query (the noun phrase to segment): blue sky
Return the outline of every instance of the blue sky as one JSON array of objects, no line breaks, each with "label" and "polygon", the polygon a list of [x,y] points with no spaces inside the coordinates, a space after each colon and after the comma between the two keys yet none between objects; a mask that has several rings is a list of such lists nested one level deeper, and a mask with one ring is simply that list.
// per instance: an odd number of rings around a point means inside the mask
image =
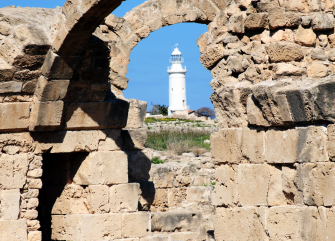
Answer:
[{"label": "blue sky", "polygon": [[[172,52],[172,45],[177,44],[185,60],[184,64],[187,68],[186,79],[187,103],[191,109],[197,109],[203,107],[209,107],[214,108],[209,98],[212,91],[209,83],[212,78],[210,72],[203,67],[199,60],[200,54],[197,46],[196,41],[201,34],[205,32],[208,26],[194,23],[181,23],[172,26],[164,27],[150,34],[148,38],[142,40],[132,51],[130,57],[131,61],[128,67],[129,70],[127,76],[129,79],[128,89],[124,91],[125,98],[132,98],[147,101],[149,110],[151,107],[151,103],[168,105],[168,75],[166,71],[169,65],[169,59]],[[0,8],[11,5],[26,7],[35,7],[54,8],[57,6],[62,6],[65,0],[0,0]],[[145,0],[127,0],[122,3],[120,7],[113,12],[116,16],[122,17],[127,12]]]}]

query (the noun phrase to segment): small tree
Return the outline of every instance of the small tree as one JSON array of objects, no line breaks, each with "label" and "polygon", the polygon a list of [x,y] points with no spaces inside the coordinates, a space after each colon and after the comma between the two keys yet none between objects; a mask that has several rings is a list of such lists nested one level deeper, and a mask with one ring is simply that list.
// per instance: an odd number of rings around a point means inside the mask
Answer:
[{"label": "small tree", "polygon": [[165,116],[168,115],[168,107],[165,105],[155,104],[151,103],[152,107],[153,106],[151,110],[150,111],[149,110],[150,114],[154,115],[161,114]]},{"label": "small tree", "polygon": [[204,107],[197,109],[195,112],[195,114],[199,117],[203,116],[207,117],[211,117],[209,118],[214,119],[216,116],[214,110],[208,107]]}]

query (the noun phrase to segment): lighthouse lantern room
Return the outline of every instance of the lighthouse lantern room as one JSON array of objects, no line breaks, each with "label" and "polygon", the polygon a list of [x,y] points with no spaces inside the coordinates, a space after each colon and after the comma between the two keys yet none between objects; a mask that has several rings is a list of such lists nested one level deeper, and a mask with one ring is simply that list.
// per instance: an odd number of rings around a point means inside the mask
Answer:
[{"label": "lighthouse lantern room", "polygon": [[171,55],[170,61],[171,65],[166,72],[169,74],[169,102],[168,115],[179,114],[187,114],[188,109],[186,101],[186,88],[185,73],[187,72],[186,67],[183,68],[182,64],[184,61],[182,57],[181,53],[176,46]]}]

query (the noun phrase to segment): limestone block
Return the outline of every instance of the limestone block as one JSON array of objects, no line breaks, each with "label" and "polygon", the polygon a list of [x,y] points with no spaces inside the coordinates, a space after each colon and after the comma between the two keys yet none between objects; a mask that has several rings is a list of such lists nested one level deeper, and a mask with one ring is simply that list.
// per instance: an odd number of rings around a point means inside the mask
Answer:
[{"label": "limestone block", "polygon": [[11,189],[9,190],[1,190],[0,192],[0,196],[1,208],[0,206],[1,214],[1,219],[8,220],[17,220],[20,212],[20,190],[18,189]]},{"label": "limestone block", "polygon": [[241,164],[238,166],[237,179],[237,191],[238,195],[237,200],[243,205],[267,205],[268,184],[269,184],[271,174],[268,165],[264,164]]},{"label": "limestone block", "polygon": [[267,236],[263,226],[265,222],[265,217],[264,208],[260,207],[254,207],[250,206],[248,207],[222,208],[222,207],[216,209],[216,214],[214,224],[215,240],[221,241],[226,240],[267,240]]},{"label": "limestone block", "polygon": [[316,236],[317,232],[317,228],[318,211],[316,207],[296,206],[280,206],[278,207],[272,207],[268,210],[267,227],[268,232],[271,240],[282,240],[289,236],[290,236],[292,240],[317,240]]},{"label": "limestone block", "polygon": [[220,167],[216,168],[215,175],[216,179],[216,183],[215,188],[213,192],[212,199],[212,204],[216,206],[226,205],[230,205],[231,204],[236,203],[237,193],[236,173],[233,168],[227,165],[221,165]]},{"label": "limestone block", "polygon": [[60,126],[62,117],[64,104],[63,101],[53,101],[41,102],[37,101],[32,104],[32,107],[30,119],[30,123],[29,130],[32,131],[52,130]]},{"label": "limestone block", "polygon": [[121,76],[126,76],[127,72],[128,72],[128,68],[125,66],[121,64],[120,63],[116,58],[111,58],[110,62],[110,66],[111,70]]},{"label": "limestone block", "polygon": [[22,92],[29,94],[33,94],[35,91],[36,86],[37,82],[37,80],[33,80],[31,81],[27,81],[27,82],[23,84],[22,88]]},{"label": "limestone block", "polygon": [[43,171],[43,169],[36,169],[32,170],[29,170],[27,174],[27,177],[37,178],[42,177]]},{"label": "limestone block", "polygon": [[202,215],[200,212],[188,211],[170,211],[168,212],[152,213],[151,222],[151,231],[170,232],[172,232],[176,230],[185,231],[190,231],[198,228],[200,224],[202,221]]},{"label": "limestone block", "polygon": [[269,166],[269,170],[271,174],[270,179],[270,183],[269,181],[268,188],[267,201],[269,206],[287,205],[288,201],[283,191],[283,184],[282,171],[280,167],[273,166]]},{"label": "limestone block", "polygon": [[241,162],[242,155],[241,154],[242,132],[242,128],[232,128],[230,129],[222,129],[217,132],[211,134],[211,154],[213,159],[219,162],[226,163],[232,163],[236,164]]},{"label": "limestone block", "polygon": [[0,103],[0,129],[3,133],[3,131],[8,131],[15,130],[17,131],[28,130],[29,123],[30,109],[30,103],[26,103],[20,102],[22,103]]},{"label": "limestone block", "polygon": [[141,128],[137,129],[123,129],[121,133],[122,134],[123,144],[124,149],[128,150],[139,149],[144,149],[147,139],[147,129],[145,128]]},{"label": "limestone block", "polygon": [[96,128],[103,129],[108,126],[108,119],[109,113],[111,106],[111,104],[107,102],[92,102],[90,103],[73,103],[66,107],[66,129],[75,129]]},{"label": "limestone block", "polygon": [[147,154],[143,151],[127,151],[128,159],[128,169],[129,181],[133,182],[137,182],[146,181],[150,179],[149,173],[151,166],[151,157],[149,158]]},{"label": "limestone block", "polygon": [[36,26],[30,25],[24,25],[17,27],[13,32],[13,38],[18,45],[23,49],[25,53],[32,55],[41,55],[46,54],[50,46],[50,41],[48,37],[46,35],[44,31]]},{"label": "limestone block", "polygon": [[327,14],[320,13],[318,14],[312,15],[311,25],[313,30],[317,31],[321,31],[330,30],[334,29],[334,18],[332,14],[327,13]]},{"label": "limestone block", "polygon": [[275,78],[280,78],[284,76],[302,76],[307,74],[307,72],[305,68],[298,67],[291,64],[281,63],[279,63],[275,65],[273,69],[276,75]]},{"label": "limestone block", "polygon": [[298,162],[324,162],[328,161],[327,142],[327,136],[325,133],[325,128],[321,127],[314,126],[310,126],[305,128],[303,127],[297,128],[299,133],[298,146],[298,150],[297,154]]},{"label": "limestone block", "polygon": [[259,106],[258,106],[254,103],[258,103],[258,102],[253,95],[250,94],[248,97],[247,102],[247,109],[248,121],[251,125],[268,126],[270,125],[266,119],[264,117],[262,111]]},{"label": "limestone block", "polygon": [[120,129],[108,129],[110,130],[105,130],[102,132],[106,133],[106,137],[104,140],[100,140],[98,148],[99,151],[110,151],[119,150],[121,149],[123,145],[123,141]]},{"label": "limestone block", "polygon": [[315,62],[308,66],[307,71],[308,77],[312,77],[319,78],[325,77],[331,74],[331,69],[327,66],[323,64]]},{"label": "limestone block", "polygon": [[134,213],[126,213],[122,214],[122,238],[140,237],[147,236],[150,231],[149,223],[150,217],[150,213],[146,212],[138,212]]},{"label": "limestone block", "polygon": [[196,187],[188,187],[187,190],[187,201],[190,202],[198,202],[196,203],[203,202],[208,202],[210,201],[210,197],[213,189],[212,187],[198,186]]},{"label": "limestone block", "polygon": [[154,182],[155,184],[155,188],[163,188],[172,187],[173,182],[175,178],[174,174],[173,169],[170,165],[164,164],[160,164],[158,165],[152,165],[150,172],[150,181]]},{"label": "limestone block", "polygon": [[308,205],[327,206],[333,206],[335,202],[335,195],[333,191],[335,184],[335,165],[332,163],[321,163],[313,164],[308,163],[303,164],[302,171],[304,187],[303,186],[304,199],[304,203]]},{"label": "limestone block", "polygon": [[28,233],[28,241],[42,241],[42,232],[40,231],[32,231]]},{"label": "limestone block", "polygon": [[323,210],[325,214],[326,224],[324,230],[325,228],[325,235],[324,239],[326,239],[331,240],[335,238],[335,235],[333,231],[335,227],[335,208],[331,207],[333,208],[323,208],[326,210]]},{"label": "limestone block", "polygon": [[79,62],[79,58],[77,57],[60,56],[56,54],[50,49],[45,57],[45,60],[41,69],[42,74],[49,79],[60,79],[67,80],[71,79],[73,74],[73,70],[78,62]]},{"label": "limestone block", "polygon": [[147,107],[147,102],[134,99],[130,99],[128,100],[130,104],[129,107],[128,118],[126,128],[142,128],[144,123]]},{"label": "limestone block", "polygon": [[265,147],[265,151],[266,161],[269,163],[293,163],[297,161],[297,155],[299,146],[299,135],[298,130],[294,129],[287,129],[289,130],[283,131],[270,130],[266,132]]},{"label": "limestone block", "polygon": [[36,210],[28,210],[24,212],[24,218],[31,220],[37,219],[38,215],[38,211]]},{"label": "limestone block", "polygon": [[126,89],[128,85],[129,79],[114,72],[110,71],[109,76],[109,82],[122,90]]},{"label": "limestone block", "polygon": [[152,206],[159,207],[167,207],[169,203],[169,193],[170,189],[156,189],[155,191],[154,200],[152,204]]},{"label": "limestone block", "polygon": [[18,48],[13,39],[9,38],[6,38],[2,43],[1,45],[0,52],[1,57],[9,64],[12,64],[24,55],[19,48]]},{"label": "limestone block", "polygon": [[335,160],[335,125],[333,124],[331,124],[327,126],[327,134],[328,136],[327,147],[329,158],[332,162],[333,161]]},{"label": "limestone block", "polygon": [[41,189],[42,187],[42,180],[40,179],[30,179],[32,178],[28,179],[28,187],[34,189]]},{"label": "limestone block", "polygon": [[27,224],[26,220],[0,220],[0,240],[8,240],[23,241],[27,241]]},{"label": "limestone block", "polygon": [[93,213],[107,213],[109,212],[108,195],[109,188],[105,185],[90,185],[89,187],[89,191],[90,195],[88,197],[89,200],[88,200],[90,208],[90,212]]},{"label": "limestone block", "polygon": [[16,69],[12,66],[8,64],[1,58],[0,59],[0,80],[3,81],[10,81],[13,77],[15,70]]},{"label": "limestone block", "polygon": [[21,195],[22,200],[23,199],[38,198],[39,194],[39,189],[29,189],[29,190]]},{"label": "limestone block", "polygon": [[113,152],[93,152],[88,155],[84,160],[78,160],[78,163],[80,166],[73,179],[74,183],[81,185],[89,185],[108,184],[106,185],[128,183],[128,163],[127,156],[124,152],[120,151],[115,151]]},{"label": "limestone block", "polygon": [[89,194],[88,189],[78,185],[71,184],[64,186],[53,186],[48,188],[46,196],[50,204],[54,201],[54,204],[49,206],[47,210],[51,210],[51,214],[88,214],[90,210],[88,198]]},{"label": "limestone block", "polygon": [[39,199],[37,198],[30,198],[32,199],[28,199],[27,205],[27,209],[36,209],[38,207],[39,203]]},{"label": "limestone block", "polygon": [[171,188],[166,190],[168,190],[168,206],[170,207],[177,206],[186,201],[186,194],[187,188]]},{"label": "limestone block", "polygon": [[215,45],[213,46],[208,46],[206,52],[200,56],[200,60],[204,67],[208,69],[211,69],[217,62],[223,58],[223,53],[224,47],[221,45]]},{"label": "limestone block", "polygon": [[49,81],[43,76],[42,76],[38,79],[36,87],[35,94],[35,95],[39,101],[55,101],[64,99],[67,92],[68,86],[70,82],[69,80],[53,80]]},{"label": "limestone block", "polygon": [[[200,241],[201,239],[200,234],[195,232],[174,232],[176,233],[171,233],[170,237],[171,237],[172,240],[185,240]],[[165,241],[163,240],[157,240],[160,241]]]},{"label": "limestone block", "polygon": [[269,24],[271,29],[275,29],[281,27],[296,27],[300,25],[300,18],[298,14],[291,13],[284,13],[286,12],[282,9],[278,8],[273,8],[268,11]]},{"label": "limestone block", "polygon": [[270,62],[284,62],[297,61],[301,60],[304,56],[304,52],[303,52],[301,47],[298,45],[294,43],[282,41],[281,42],[277,42],[269,43],[267,46],[267,52],[269,56]]},{"label": "limestone block", "polygon": [[121,100],[111,100],[111,102],[99,102],[77,103],[73,103],[66,107],[66,129],[93,129],[117,128],[121,128],[125,127],[127,120],[129,104],[127,101]]},{"label": "limestone block", "polygon": [[40,227],[40,222],[37,220],[27,220],[28,231],[37,231],[41,226]]},{"label": "limestone block", "polygon": [[22,83],[20,82],[13,81],[10,81],[6,82],[0,82],[0,94],[7,93],[17,93],[21,92],[22,87]]},{"label": "limestone block", "polygon": [[243,159],[252,163],[263,163],[265,160],[264,146],[265,132],[260,130],[255,130],[247,128],[243,128],[242,131],[242,138],[241,145],[242,157]]},{"label": "limestone block", "polygon": [[235,13],[235,14],[229,18],[229,23],[228,28],[231,32],[236,33],[244,33],[245,31],[244,21],[246,17],[246,16],[245,12],[244,12]]},{"label": "limestone block", "polygon": [[103,239],[113,240],[121,237],[122,218],[121,214],[92,214],[88,215],[52,215],[52,239],[59,240],[73,240],[92,241],[105,240]]},{"label": "limestone block", "polygon": [[246,17],[244,24],[245,25],[245,29],[250,30],[254,30],[268,28],[269,23],[268,20],[268,14],[266,13],[252,13]]},{"label": "limestone block", "polygon": [[138,206],[139,196],[141,192],[140,189],[140,185],[137,183],[131,183],[127,184],[114,185],[110,188],[109,193],[109,197],[110,211],[113,212],[136,212],[138,208]]},{"label": "limestone block", "polygon": [[311,58],[314,60],[326,61],[327,59],[327,55],[326,55],[324,50],[322,49],[313,49],[311,52]]},{"label": "limestone block", "polygon": [[18,188],[23,188],[23,187],[26,182],[26,176],[28,169],[28,161],[27,154],[20,154],[14,155],[2,154],[0,157],[0,182],[3,188],[11,189]]}]

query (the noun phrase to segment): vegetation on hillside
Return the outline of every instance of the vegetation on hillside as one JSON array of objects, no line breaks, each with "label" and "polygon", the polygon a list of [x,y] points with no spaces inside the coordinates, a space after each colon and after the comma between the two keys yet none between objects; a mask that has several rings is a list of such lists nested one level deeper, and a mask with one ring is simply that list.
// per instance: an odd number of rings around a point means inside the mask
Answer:
[{"label": "vegetation on hillside", "polygon": [[207,134],[199,132],[188,132],[186,133],[180,132],[162,131],[160,132],[151,132],[153,133],[148,132],[148,137],[146,147],[161,151],[169,150],[178,155],[189,152],[194,152],[194,154],[198,155],[202,154],[207,151],[210,151],[210,143],[204,143],[204,140],[210,139],[210,134]]}]

